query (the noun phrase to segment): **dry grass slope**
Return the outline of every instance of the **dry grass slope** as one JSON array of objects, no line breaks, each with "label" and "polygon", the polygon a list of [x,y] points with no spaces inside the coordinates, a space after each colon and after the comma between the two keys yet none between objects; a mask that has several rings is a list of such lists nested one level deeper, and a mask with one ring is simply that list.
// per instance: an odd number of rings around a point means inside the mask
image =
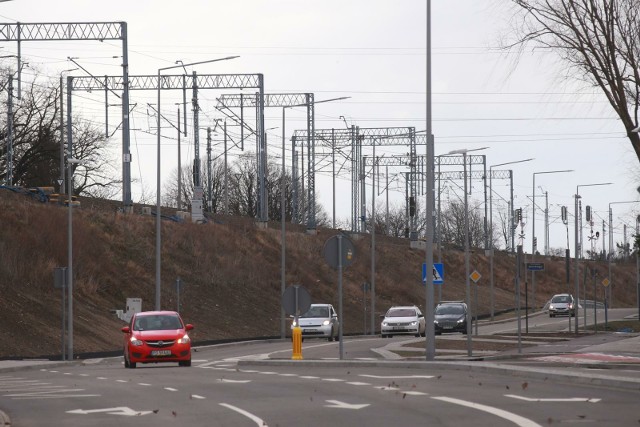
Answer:
[{"label": "dry grass slope", "polygon": [[[259,229],[251,219],[218,216],[204,225],[162,221],[162,309],[176,309],[175,279],[180,277],[184,286],[180,298],[183,318],[196,326],[193,335],[195,341],[250,337],[278,336],[280,332],[281,259],[280,223],[271,223],[267,229]],[[118,350],[120,346],[122,323],[111,311],[124,308],[126,297],[142,297],[144,309],[153,309],[155,298],[155,218],[141,215],[141,206],[135,206],[132,215],[116,214],[117,202],[83,199],[81,208],[74,210],[74,353]],[[2,317],[0,357],[31,357],[60,354],[61,291],[53,288],[53,268],[67,265],[67,208],[41,203],[22,195],[3,190],[0,194],[0,296]],[[420,282],[424,251],[410,249],[407,240],[376,236],[376,318],[394,304],[414,304],[425,307],[425,291]],[[286,284],[301,284],[309,290],[314,301],[332,303],[337,307],[337,272],[327,265],[322,256],[322,247],[327,239],[336,234],[336,230],[320,229],[317,235],[307,235],[302,227],[287,225],[286,245]],[[344,271],[344,333],[357,333],[363,330],[363,298],[361,284],[371,281],[371,240],[365,235],[354,239],[356,254],[355,263]],[[498,312],[514,307],[514,258],[498,252],[495,261],[495,308]],[[545,273],[538,273],[536,280],[536,302],[539,307],[554,293],[572,291],[574,286],[565,284],[564,259],[545,259]],[[446,282],[442,289],[442,299],[465,300],[464,257],[461,251],[451,250],[443,252]],[[613,296],[615,306],[633,306],[635,302],[635,263],[615,265]],[[478,289],[478,314],[490,313],[488,262],[482,249],[472,253],[472,268],[483,274]],[[592,298],[593,286],[589,286],[587,298]],[[598,286],[598,299],[602,299],[602,286]],[[607,266],[599,264],[597,268],[604,273]]]}]

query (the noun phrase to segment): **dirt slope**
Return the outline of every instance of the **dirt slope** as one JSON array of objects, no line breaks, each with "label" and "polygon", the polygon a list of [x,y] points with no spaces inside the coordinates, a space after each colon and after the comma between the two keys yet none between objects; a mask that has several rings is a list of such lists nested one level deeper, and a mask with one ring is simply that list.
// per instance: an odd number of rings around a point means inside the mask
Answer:
[{"label": "dirt slope", "polygon": [[[258,228],[251,219],[217,216],[206,224],[177,223],[165,220],[162,224],[162,309],[176,309],[175,280],[180,277],[184,285],[180,297],[181,313],[186,321],[197,325],[192,336],[195,341],[250,337],[276,336],[280,335],[281,256],[280,223],[270,223],[267,229]],[[85,199],[73,215],[74,305],[74,353],[110,351],[120,348],[122,322],[112,312],[116,309],[124,309],[126,297],[142,297],[144,310],[153,310],[155,298],[155,218],[141,214],[142,206],[134,206],[134,214],[124,215],[117,212],[118,202]],[[26,196],[0,189],[0,312],[2,316],[0,357],[34,357],[61,354],[61,291],[53,288],[53,268],[67,265],[67,237],[68,211],[66,207],[36,201]],[[425,306],[425,290],[420,282],[424,251],[410,249],[408,240],[376,236],[376,321],[392,304]],[[315,302],[329,302],[337,306],[337,273],[327,265],[322,256],[322,248],[326,240],[339,231],[320,228],[316,236],[305,233],[304,227],[287,225],[286,242],[286,283],[306,286]],[[353,236],[356,252],[355,263],[344,271],[344,333],[363,332],[365,319],[362,284],[371,280],[371,252],[369,235]],[[495,311],[514,308],[514,258],[499,251],[495,258]],[[565,284],[564,259],[545,259],[545,271],[536,276],[536,302],[539,307],[553,294],[573,290],[573,283]],[[446,276],[441,295],[443,300],[464,300],[466,296],[464,273],[464,254],[457,249],[443,252]],[[619,263],[614,267],[613,305],[618,306],[635,306],[635,261]],[[483,315],[490,313],[489,266],[483,250],[474,250],[471,265],[482,275],[478,289],[478,314]],[[606,264],[596,264],[600,274],[606,274]],[[590,280],[586,297],[593,298],[593,287]],[[598,300],[602,299],[602,286],[598,286]],[[529,305],[533,304],[530,288]]]}]

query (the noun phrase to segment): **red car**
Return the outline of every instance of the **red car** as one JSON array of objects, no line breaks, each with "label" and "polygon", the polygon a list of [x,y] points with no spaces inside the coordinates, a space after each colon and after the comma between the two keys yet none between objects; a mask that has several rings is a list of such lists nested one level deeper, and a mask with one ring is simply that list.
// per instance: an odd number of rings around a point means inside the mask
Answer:
[{"label": "red car", "polygon": [[129,324],[121,329],[124,334],[124,360],[125,368],[136,368],[136,363],[178,362],[180,366],[191,366],[191,341],[187,331],[193,330],[193,325],[184,323],[178,313],[173,311],[148,311],[134,314]]}]

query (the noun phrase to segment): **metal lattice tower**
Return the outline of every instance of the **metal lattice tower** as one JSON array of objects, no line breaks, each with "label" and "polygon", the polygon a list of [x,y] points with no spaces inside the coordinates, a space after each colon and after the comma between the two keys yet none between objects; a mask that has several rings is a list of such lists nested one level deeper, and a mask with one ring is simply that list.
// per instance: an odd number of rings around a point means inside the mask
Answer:
[{"label": "metal lattice tower", "polygon": [[[109,40],[122,40],[122,81],[129,82],[128,67],[127,22],[99,22],[87,23],[77,22],[75,23],[0,23],[0,41],[17,41],[18,50],[18,98],[20,98],[21,88],[21,43],[27,41],[40,41]],[[131,195],[130,152],[130,127],[128,110],[129,104],[128,82],[122,85],[123,92],[122,103],[122,121],[123,187],[123,203],[125,211],[129,212],[132,207]],[[72,146],[68,146],[69,152]]]},{"label": "metal lattice tower", "polygon": [[[280,107],[280,108],[300,106],[307,108],[307,134],[306,138],[308,147],[315,147],[313,139],[315,134],[314,105],[314,93],[275,93],[273,94],[264,94],[264,108]],[[240,108],[240,114],[239,118],[241,123],[241,129],[244,129],[244,108],[256,108],[258,101],[258,97],[241,94],[232,94],[230,95],[223,95],[218,98],[219,105],[218,109],[225,109],[231,111],[231,108]],[[297,165],[295,153],[295,136],[292,140],[292,173],[294,200],[292,209],[294,213],[293,221],[298,222],[297,214],[298,210],[297,197],[298,193],[297,182]],[[309,189],[316,186],[311,184],[307,187],[308,193],[309,208],[308,215],[308,224],[314,223],[314,227],[307,227],[315,230],[315,204],[311,197],[315,198],[315,194],[311,194]],[[309,167],[315,163],[315,153],[313,149],[308,149],[307,154]],[[264,156],[264,164],[259,164],[259,173],[266,174],[266,156]],[[302,162],[302,169],[304,172],[304,162]],[[304,192],[304,185],[301,190]],[[313,217],[313,221],[309,220]]]},{"label": "metal lattice tower", "polygon": [[[264,97],[264,80],[262,74],[204,74],[198,75],[194,72],[191,76],[185,75],[162,75],[158,81],[158,75],[147,75],[129,76],[128,81],[129,90],[183,90],[189,87],[193,88],[194,116],[195,129],[198,129],[197,98],[198,90],[213,89],[234,89],[255,88],[259,90],[256,95],[257,111],[257,130],[256,134],[258,151],[262,156],[266,156],[266,148],[264,138],[264,106],[262,101]],[[97,80],[92,77],[83,77],[67,76],[67,89],[70,97],[71,91],[93,91],[108,88],[114,91],[125,86],[123,77],[117,76],[105,76],[103,80]],[[265,176],[258,174],[258,181],[259,192],[258,217],[260,221],[267,222]],[[199,166],[199,147],[198,132],[194,132],[195,157]],[[258,164],[263,164],[266,159],[259,159]],[[68,117],[72,113],[68,110]],[[200,178],[198,173],[198,183]]]},{"label": "metal lattice tower", "polygon": [[[397,127],[363,128],[353,126],[349,129],[325,129],[315,130],[311,139],[312,146],[307,151],[315,153],[315,146],[333,151],[337,149],[350,149],[352,184],[352,231],[364,231],[364,213],[363,208],[365,197],[362,184],[364,179],[363,168],[363,147],[376,145],[377,146],[408,146],[415,159],[417,139],[415,129],[411,127]],[[315,197],[315,161],[309,163],[307,174],[310,197]],[[410,197],[415,197],[416,187],[415,179],[416,173],[414,160],[411,173]],[[302,141],[309,140],[307,131],[299,130],[294,132],[294,141]],[[309,209],[308,218],[308,227],[315,227],[315,210]],[[361,210],[361,215],[357,214]]]}]

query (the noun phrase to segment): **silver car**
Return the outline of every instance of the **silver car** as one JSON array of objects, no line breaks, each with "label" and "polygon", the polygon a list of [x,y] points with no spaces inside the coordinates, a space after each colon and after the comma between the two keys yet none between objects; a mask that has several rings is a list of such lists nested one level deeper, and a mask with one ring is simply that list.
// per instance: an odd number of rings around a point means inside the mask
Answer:
[{"label": "silver car", "polygon": [[[338,340],[339,336],[339,320],[336,312],[331,304],[311,304],[309,310],[298,318],[299,325],[302,330],[302,337],[314,337],[327,338],[329,341]],[[296,326],[295,319],[292,323],[292,328]]]},{"label": "silver car", "polygon": [[576,314],[576,304],[574,299],[572,295],[568,294],[557,294],[552,297],[549,304],[549,317],[554,317],[558,315],[569,315],[574,318]]},{"label": "silver car", "polygon": [[399,334],[411,334],[417,337],[425,336],[425,319],[419,308],[415,306],[396,306],[390,308],[385,315],[381,324],[381,337],[384,338]]}]

